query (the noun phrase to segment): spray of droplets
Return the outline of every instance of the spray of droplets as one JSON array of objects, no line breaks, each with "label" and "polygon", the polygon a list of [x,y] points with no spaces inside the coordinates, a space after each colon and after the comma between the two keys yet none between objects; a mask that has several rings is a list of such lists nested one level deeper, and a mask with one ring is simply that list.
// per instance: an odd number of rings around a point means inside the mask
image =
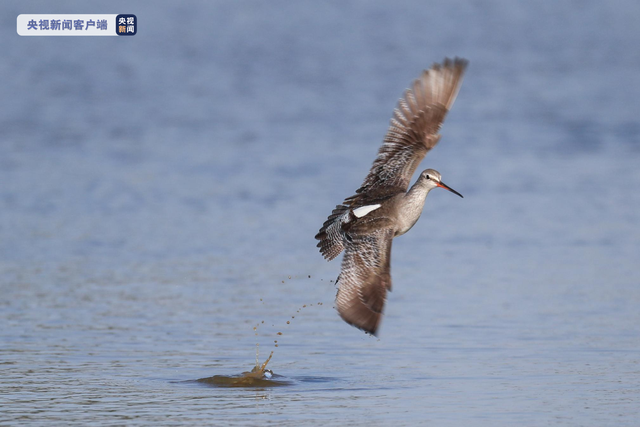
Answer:
[{"label": "spray of droplets", "polygon": [[[262,321],[258,323],[253,327],[255,337],[259,336],[258,335],[258,329],[261,325],[265,323],[263,319]],[[315,304],[305,304],[297,310],[296,309],[296,313],[300,313],[304,308],[311,307]],[[259,362],[259,343],[256,343],[256,366]],[[279,331],[275,334],[278,336],[283,336],[283,331]],[[274,345],[277,349],[278,345],[278,340],[274,340]],[[285,325],[291,325],[292,320],[287,320]],[[322,302],[318,302],[314,305],[322,306],[323,304]],[[260,298],[260,303],[264,304],[263,298]],[[291,315],[291,319],[295,319],[295,315]],[[288,276],[288,279],[291,280],[293,276]],[[281,283],[286,283],[283,279]],[[270,326],[275,327],[275,323]],[[310,279],[311,275],[306,276]]]},{"label": "spray of droplets", "polygon": [[[314,304],[306,304],[296,310],[296,314],[302,312],[300,311],[308,307],[312,307]],[[278,336],[282,336],[285,334],[281,331],[279,331],[275,334]],[[285,325],[291,325],[292,321],[293,320],[287,320]],[[274,346],[278,348],[278,340],[274,340]],[[321,301],[315,304],[315,305],[320,306],[324,305]],[[257,335],[257,328],[260,324],[253,328],[256,332],[256,337]],[[292,314],[291,319],[295,319],[296,317],[297,316],[293,315]],[[272,324],[273,327],[275,327],[275,324]],[[264,324],[264,321],[260,322]]]}]

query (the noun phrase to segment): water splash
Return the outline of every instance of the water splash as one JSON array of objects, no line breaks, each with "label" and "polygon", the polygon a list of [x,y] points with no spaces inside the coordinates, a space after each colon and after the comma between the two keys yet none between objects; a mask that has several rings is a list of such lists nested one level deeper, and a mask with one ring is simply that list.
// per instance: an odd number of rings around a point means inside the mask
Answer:
[{"label": "water splash", "polygon": [[[238,375],[217,375],[210,377],[196,380],[197,382],[218,387],[253,387],[257,388],[282,386],[291,384],[291,382],[283,379],[283,377],[266,368],[275,353],[272,351],[264,363],[260,364],[259,354],[260,344],[256,341],[256,354],[255,365],[251,371],[244,372]],[[261,325],[265,324],[264,319],[253,326],[254,336],[259,337],[258,331]],[[305,304],[296,310],[296,313],[300,313],[303,309],[314,306],[314,304]],[[283,336],[283,331],[277,331],[276,336]],[[274,347],[279,347],[277,338],[274,342]],[[322,306],[323,302],[317,302],[316,306]],[[286,324],[290,325],[292,321],[287,319]],[[292,315],[290,319],[295,319],[296,315]],[[263,298],[260,298],[260,302],[264,304]],[[289,280],[293,277],[288,276]],[[274,323],[271,327],[275,327]],[[309,279],[312,276],[308,275]]]}]

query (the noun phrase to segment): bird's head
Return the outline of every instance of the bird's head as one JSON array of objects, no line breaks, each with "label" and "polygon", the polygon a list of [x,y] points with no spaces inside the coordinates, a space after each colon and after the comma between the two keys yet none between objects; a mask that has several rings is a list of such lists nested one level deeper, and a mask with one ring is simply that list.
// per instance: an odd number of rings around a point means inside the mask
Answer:
[{"label": "bird's head", "polygon": [[461,197],[463,197],[462,195],[445,184],[441,180],[441,174],[437,171],[433,169],[426,169],[421,173],[420,178],[428,187],[430,189],[437,187],[443,188]]}]

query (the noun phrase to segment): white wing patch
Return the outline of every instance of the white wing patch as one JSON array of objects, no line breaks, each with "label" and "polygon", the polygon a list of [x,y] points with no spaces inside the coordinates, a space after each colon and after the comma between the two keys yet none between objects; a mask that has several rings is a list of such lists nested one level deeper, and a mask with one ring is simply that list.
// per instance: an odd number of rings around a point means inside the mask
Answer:
[{"label": "white wing patch", "polygon": [[373,205],[369,205],[360,207],[353,210],[354,215],[358,218],[360,218],[377,209],[382,205],[380,204],[377,204]]}]

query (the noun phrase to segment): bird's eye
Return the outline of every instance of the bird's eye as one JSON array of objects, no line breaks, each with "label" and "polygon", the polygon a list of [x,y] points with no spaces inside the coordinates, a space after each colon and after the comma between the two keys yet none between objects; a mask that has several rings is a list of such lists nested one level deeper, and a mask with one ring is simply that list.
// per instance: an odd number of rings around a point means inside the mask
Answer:
[{"label": "bird's eye", "polygon": [[425,176],[428,181],[430,178],[430,177],[427,173]]}]

